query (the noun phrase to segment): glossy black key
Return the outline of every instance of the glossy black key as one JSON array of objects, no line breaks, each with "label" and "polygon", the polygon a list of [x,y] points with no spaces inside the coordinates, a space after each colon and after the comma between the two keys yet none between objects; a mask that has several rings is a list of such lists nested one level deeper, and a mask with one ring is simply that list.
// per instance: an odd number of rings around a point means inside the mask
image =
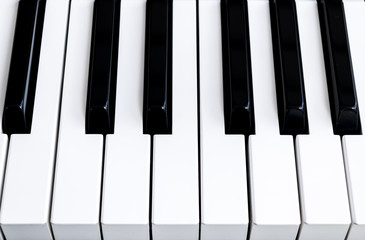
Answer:
[{"label": "glossy black key", "polygon": [[247,4],[247,0],[221,0],[221,7],[222,42],[223,64],[223,76],[224,104],[225,134],[253,134],[255,130],[254,110],[253,99],[251,66],[249,30]]},{"label": "glossy black key", "polygon": [[300,45],[296,9],[295,0],[270,0],[270,12],[272,35],[274,63],[275,69],[275,76],[280,133],[289,135],[304,134],[308,134],[308,123],[302,67]]},{"label": "glossy black key", "polygon": [[[87,100],[86,113],[86,134],[110,134],[114,132],[115,107],[116,93],[116,86],[118,58],[119,32],[120,6],[120,0],[96,0],[94,4],[93,27],[89,71],[89,76]],[[123,79],[127,81],[129,79]]]},{"label": "glossy black key", "polygon": [[317,2],[320,21],[323,49],[327,79],[328,91],[334,133],[339,135],[350,134],[361,134],[361,128],[358,103],[356,93],[355,83],[353,74],[351,57],[347,33],[346,21],[343,4],[341,0],[318,0]]},{"label": "glossy black key", "polygon": [[8,82],[5,100],[3,119],[3,131],[8,134],[19,133],[30,133],[31,129],[34,103],[36,89],[39,61],[41,45],[45,10],[46,0],[21,0],[19,3],[14,37],[12,53],[10,65]]},{"label": "glossy black key", "polygon": [[145,56],[144,89],[143,124],[143,130],[145,134],[171,134],[172,130],[172,0],[147,0],[146,21]]}]

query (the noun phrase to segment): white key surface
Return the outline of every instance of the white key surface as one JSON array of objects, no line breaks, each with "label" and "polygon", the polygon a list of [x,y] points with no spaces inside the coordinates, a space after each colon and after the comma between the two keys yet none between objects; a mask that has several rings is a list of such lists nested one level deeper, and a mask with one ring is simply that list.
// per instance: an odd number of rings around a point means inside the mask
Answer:
[{"label": "white key surface", "polygon": [[[4,103],[6,92],[7,81],[9,72],[10,63],[13,41],[16,20],[18,1],[14,0],[5,0],[0,2],[0,20],[2,24],[0,24],[0,33],[1,37],[0,46],[0,126],[2,126],[2,118]],[[3,134],[2,127],[0,127],[0,186],[3,186],[4,173],[5,173],[6,158],[8,149],[8,136],[5,134]],[[0,235],[0,240],[4,240],[2,229]],[[0,187],[0,193],[4,190]],[[1,207],[0,209],[0,215],[1,213]]]},{"label": "white key surface", "polygon": [[[0,222],[7,239],[52,239],[49,221],[55,154],[58,127],[59,103],[63,73],[64,53],[65,49],[69,0],[48,0],[46,6],[43,31],[38,73],[31,134],[15,134],[11,136],[10,141],[3,195],[0,216]],[[16,14],[13,8],[17,9],[17,1],[5,1],[8,5],[6,16],[11,19],[1,23],[10,28],[14,27]],[[1,157],[4,156],[5,145],[1,142]],[[5,43],[10,39],[6,36]],[[14,30],[8,30],[12,35]],[[1,114],[2,112],[3,103],[1,103]]]},{"label": "white key surface", "polygon": [[111,135],[107,135],[106,143],[105,158],[104,183],[102,205],[102,214],[101,219],[104,239],[144,240],[149,239],[149,193],[150,171],[150,136],[143,134],[142,120],[143,98],[144,63],[145,24],[146,6],[146,0],[122,0],[121,5],[121,15],[117,88],[116,99],[115,132]]},{"label": "white key surface", "polygon": [[[345,159],[347,183],[348,189],[352,224],[348,235],[348,240],[360,240],[365,238],[365,192],[364,187],[365,177],[364,173],[365,169],[365,163],[364,159],[365,153],[365,136],[361,135],[357,136],[343,136],[343,151]],[[365,5],[364,1],[353,1],[344,1],[344,6],[345,10],[348,34],[350,47],[356,88],[360,111],[360,119],[364,122],[365,117],[365,113],[363,109],[365,105],[365,86],[364,82],[365,74],[363,64],[365,61],[365,46],[364,48],[365,34],[364,26],[365,18]]]},{"label": "white key surface", "polygon": [[333,134],[327,88],[327,83],[325,71],[318,13],[317,5],[316,1],[297,1],[297,6],[298,22],[302,56],[303,72],[307,106],[310,135],[298,135],[296,139],[297,160],[299,180],[299,185],[301,205],[302,223],[299,239],[307,240],[318,239],[329,240],[344,239],[348,230],[350,223],[350,216],[346,185],[345,172],[342,153],[340,137]]},{"label": "white key surface", "polygon": [[248,8],[250,32],[253,87],[253,91],[255,110],[256,134],[249,137],[249,181],[251,192],[251,234],[250,239],[255,240],[280,239],[295,239],[300,226],[300,214],[297,185],[295,160],[295,156],[292,136],[284,136],[279,134],[279,125],[278,120],[274,72],[269,5],[269,1],[257,1],[253,0],[248,2]]},{"label": "white key surface", "polygon": [[[8,136],[5,134],[0,134],[0,184],[3,184],[3,182],[5,174],[6,164],[6,160],[8,149]],[[1,228],[0,236],[0,240],[4,240],[6,238],[4,238],[2,229]],[[0,207],[0,213],[2,209]],[[1,191],[3,190],[1,187]]]},{"label": "white key surface", "polygon": [[153,163],[152,218],[152,231],[154,240],[172,240],[176,239],[193,240],[197,240],[199,231],[199,190],[198,165],[197,90],[197,79],[196,4],[196,0],[173,0],[173,59],[172,74],[173,88],[172,101],[173,105],[172,116],[172,135],[154,135]]},{"label": "white key surface", "polygon": [[201,140],[200,144],[201,148],[201,195],[202,199],[201,206],[202,211],[201,240],[208,240],[223,239],[232,240],[245,239],[247,234],[248,224],[249,219],[248,212],[247,182],[246,171],[245,140],[245,135],[226,135],[224,125],[222,62],[222,56],[220,0],[200,0],[199,5],[200,73],[200,132]]},{"label": "white key surface", "polygon": [[65,71],[63,90],[59,136],[55,175],[53,201],[51,220],[55,238],[58,239],[68,239],[72,240],[85,239],[92,240],[101,238],[99,221],[101,192],[103,151],[103,135],[85,135],[85,121],[87,86],[88,82],[89,62],[93,12],[93,0],[78,0],[71,3],[71,8]]}]

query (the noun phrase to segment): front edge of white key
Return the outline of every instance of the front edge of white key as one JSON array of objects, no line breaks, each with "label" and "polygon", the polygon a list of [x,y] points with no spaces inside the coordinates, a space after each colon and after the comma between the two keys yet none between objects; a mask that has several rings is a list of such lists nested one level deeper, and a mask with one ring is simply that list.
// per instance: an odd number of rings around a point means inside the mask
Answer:
[{"label": "front edge of white key", "polygon": [[146,0],[122,0],[121,5],[121,18],[120,27],[118,72],[116,102],[115,133],[107,136],[105,146],[105,157],[101,222],[104,240],[149,240],[149,235],[150,166],[150,135],[144,134],[142,125],[144,65],[145,22],[146,8]]},{"label": "front edge of white key", "polygon": [[199,3],[200,75],[200,131],[201,140],[200,144],[201,148],[201,240],[237,240],[246,238],[249,220],[248,207],[246,167],[245,135],[226,135],[224,126],[222,56],[220,2],[219,0],[201,0]]},{"label": "front edge of white key", "polygon": [[172,135],[154,135],[153,164],[152,221],[152,232],[154,240],[173,240],[177,239],[192,240],[197,240],[199,233],[199,190],[198,167],[197,91],[197,81],[196,14],[196,0],[173,0],[173,101],[173,129]]},{"label": "front edge of white key", "polygon": [[250,33],[252,68],[253,86],[253,92],[255,108],[256,135],[252,135],[248,138],[249,166],[249,181],[251,193],[251,225],[250,240],[266,240],[270,239],[281,240],[290,240],[295,239],[299,229],[300,223],[300,212],[298,195],[294,148],[292,136],[288,136],[280,135],[279,128],[277,110],[273,56],[270,19],[269,2],[253,0],[248,2],[248,9]]},{"label": "front edge of white key", "polygon": [[2,201],[0,221],[6,239],[32,239],[39,240],[52,238],[49,221],[49,217],[53,177],[59,107],[63,69],[64,52],[69,4],[69,0],[48,0],[46,4],[38,73],[33,116],[32,130],[31,134],[15,134],[10,138],[3,197]]},{"label": "front edge of white key", "polygon": [[85,112],[88,79],[91,35],[92,30],[93,8],[94,0],[79,0],[75,1],[71,1],[71,7],[69,25],[69,29],[64,80],[58,145],[56,162],[51,222],[55,239],[84,240],[101,240],[100,224],[99,220],[100,216],[101,187],[102,179],[103,151],[103,135],[85,134]]},{"label": "front edge of white key", "polygon": [[346,240],[363,240],[365,236],[365,190],[364,186],[365,180],[365,157],[365,142],[364,129],[365,113],[363,110],[365,103],[365,71],[364,67],[365,55],[365,49],[364,45],[365,37],[365,31],[363,23],[365,22],[365,2],[361,0],[348,0],[344,2],[349,42],[351,51],[351,55],[358,100],[360,109],[360,117],[362,121],[363,135],[356,136],[352,135],[344,136],[342,139],[342,143],[346,172],[347,183],[349,198],[352,224]]},{"label": "front edge of white key", "polygon": [[[18,4],[16,0],[9,0],[5,1],[0,1],[0,22],[2,23],[0,26],[0,33],[1,37],[0,46],[0,96],[0,125],[1,127],[3,109],[6,91],[7,79],[9,70],[11,55],[13,38],[14,34],[16,19],[16,12]],[[8,136],[2,133],[2,130],[0,130],[1,134],[0,135],[0,186],[3,186],[3,182],[4,178],[7,153],[8,149]],[[0,240],[4,240],[2,231],[0,235]],[[3,190],[1,187],[1,191]]]},{"label": "front edge of white key", "polygon": [[323,240],[341,240],[345,238],[351,222],[346,184],[345,171],[340,137],[333,134],[327,88],[327,84],[323,54],[323,50],[317,5],[317,1],[302,1],[298,0],[297,5],[298,23],[301,46],[304,82],[306,90],[306,97],[308,109],[309,135],[298,135],[295,142],[297,159],[298,180],[301,202],[302,224],[299,239],[304,240],[320,239]]}]

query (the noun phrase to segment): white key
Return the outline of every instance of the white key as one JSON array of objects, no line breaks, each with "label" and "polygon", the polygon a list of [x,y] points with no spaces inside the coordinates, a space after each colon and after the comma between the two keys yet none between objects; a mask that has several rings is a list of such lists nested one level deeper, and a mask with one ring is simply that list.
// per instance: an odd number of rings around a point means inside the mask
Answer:
[{"label": "white key", "polygon": [[[365,191],[364,187],[365,177],[364,173],[365,169],[365,164],[364,160],[365,152],[365,136],[361,135],[357,136],[343,136],[343,151],[345,159],[346,173],[350,206],[352,224],[348,236],[347,240],[360,240],[364,239],[365,233]],[[363,123],[365,119],[365,111],[363,109],[365,105],[365,85],[364,83],[365,73],[363,65],[365,61],[365,49],[364,45],[365,37],[365,31],[364,27],[365,17],[365,5],[364,1],[345,1],[344,4],[351,54],[356,87],[360,110],[360,117]]]},{"label": "white key", "polygon": [[297,185],[295,160],[295,156],[292,136],[279,135],[279,125],[278,121],[272,46],[270,22],[269,1],[248,1],[248,12],[249,16],[253,85],[253,92],[255,109],[256,135],[249,136],[249,181],[251,192],[252,217],[251,222],[251,240],[282,239],[295,239],[300,225],[300,214]]},{"label": "white key", "polygon": [[[8,76],[11,56],[16,19],[18,2],[17,0],[4,0],[0,2],[0,33],[1,37],[0,46],[0,126],[2,126],[2,117]],[[8,136],[5,134],[3,134],[2,127],[0,127],[0,186],[4,185],[3,184],[4,174],[6,161],[6,157],[8,148]],[[2,231],[1,230],[0,236],[0,240],[4,239]],[[0,188],[0,195],[2,191],[2,188]],[[0,213],[1,215],[1,208]]]},{"label": "white key", "polygon": [[94,0],[78,0],[72,2],[71,7],[70,20],[63,91],[59,136],[56,164],[53,200],[51,219],[54,235],[56,239],[85,239],[92,240],[101,238],[99,218],[101,193],[103,149],[103,135],[85,135],[85,112],[89,65],[90,47],[92,27],[93,7]]},{"label": "white key", "polygon": [[202,211],[201,240],[215,240],[222,239],[237,240],[246,238],[249,218],[248,214],[248,210],[245,145],[245,135],[225,135],[223,104],[222,54],[220,4],[220,0],[201,0],[199,8],[200,40],[200,107],[201,155],[201,195],[202,199],[201,206]]},{"label": "white key", "polygon": [[149,240],[149,192],[150,170],[150,135],[144,135],[142,125],[144,62],[145,25],[146,5],[146,0],[122,0],[121,12],[118,77],[117,84],[115,128],[114,135],[107,135],[105,155],[104,186],[102,204],[102,214],[101,218],[104,240],[112,239],[119,240],[123,239],[130,240]]},{"label": "white key", "polygon": [[52,239],[49,221],[53,176],[59,112],[59,103],[63,73],[64,51],[66,36],[69,0],[48,0],[46,6],[39,66],[34,107],[31,134],[15,134],[11,136],[7,164],[0,219],[4,234],[7,239]]},{"label": "white key", "polygon": [[296,143],[299,187],[300,193],[302,221],[301,231],[299,239],[308,240],[316,239],[329,240],[344,239],[348,230],[350,222],[350,216],[346,185],[345,173],[342,154],[340,137],[333,134],[325,71],[317,5],[316,1],[297,1],[297,8],[299,32],[300,37],[302,58],[304,82],[305,87],[309,126],[310,135],[299,135],[296,139]]},{"label": "white key", "polygon": [[154,135],[153,163],[152,218],[152,228],[154,240],[172,240],[176,239],[193,240],[198,240],[199,222],[198,147],[197,110],[197,81],[196,14],[196,0],[174,0],[173,5],[173,65],[172,69],[173,73],[173,98],[172,135]]}]

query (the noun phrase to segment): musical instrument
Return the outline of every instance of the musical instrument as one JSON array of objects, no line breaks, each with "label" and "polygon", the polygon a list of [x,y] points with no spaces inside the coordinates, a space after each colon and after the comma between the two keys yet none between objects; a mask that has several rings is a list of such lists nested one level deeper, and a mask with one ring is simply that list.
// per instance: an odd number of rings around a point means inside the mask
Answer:
[{"label": "musical instrument", "polygon": [[57,239],[200,240],[290,240],[353,240],[365,238],[365,162],[365,139],[362,134],[361,122],[365,117],[365,73],[363,65],[365,61],[365,2],[361,0],[16,0],[1,0],[0,5],[0,177],[1,195],[0,214],[1,240],[25,239],[30,240]]}]

